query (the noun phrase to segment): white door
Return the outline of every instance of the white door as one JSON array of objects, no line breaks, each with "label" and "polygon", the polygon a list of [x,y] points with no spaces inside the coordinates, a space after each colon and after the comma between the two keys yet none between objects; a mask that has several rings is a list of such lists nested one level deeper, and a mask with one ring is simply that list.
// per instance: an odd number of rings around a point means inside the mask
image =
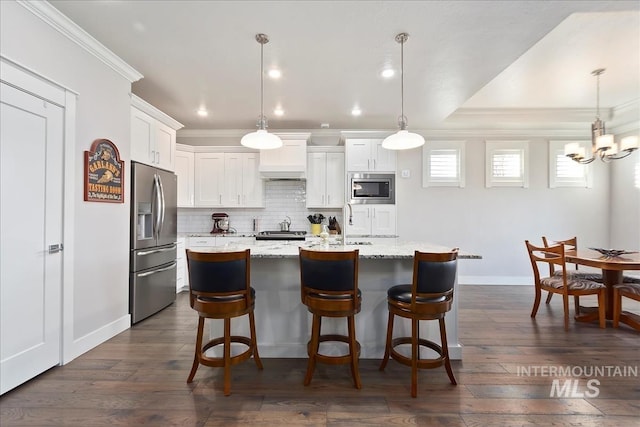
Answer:
[{"label": "white door", "polygon": [[1,117],[0,160],[0,279],[0,393],[4,393],[59,363],[61,359],[61,322],[62,252],[49,253],[49,246],[62,243],[63,161],[63,138],[64,112],[62,108],[4,84],[0,84]]}]

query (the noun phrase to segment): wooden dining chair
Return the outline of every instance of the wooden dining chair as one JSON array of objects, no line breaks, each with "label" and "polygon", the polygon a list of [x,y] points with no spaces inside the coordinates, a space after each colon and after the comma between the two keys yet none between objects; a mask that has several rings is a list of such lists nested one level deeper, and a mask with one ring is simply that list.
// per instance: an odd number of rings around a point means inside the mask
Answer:
[{"label": "wooden dining chair", "polygon": [[[572,277],[594,281],[602,283],[603,279],[602,274],[597,272],[581,271],[579,269],[578,264],[574,264],[575,268],[567,270],[567,273]],[[571,238],[563,240],[548,240],[546,236],[542,236],[543,246],[548,247],[552,244],[565,244],[565,250],[577,250],[577,237],[575,236]],[[553,264],[549,263],[550,276],[562,276],[562,270],[558,268]],[[574,295],[574,307],[576,315],[580,313],[579,295]],[[553,292],[548,292],[545,303],[549,304],[553,296]]]},{"label": "wooden dining chair", "polygon": [[[569,328],[569,296],[598,295],[598,308],[599,324],[601,328],[605,328],[606,324],[605,312],[606,296],[606,288],[604,284],[590,280],[572,276],[567,273],[567,267],[565,257],[565,245],[561,243],[556,245],[546,246],[541,247],[533,245],[527,240],[525,242],[530,259],[534,275],[535,293],[535,299],[530,317],[535,318],[540,303],[542,291],[561,294],[563,298],[564,322],[565,331]],[[561,274],[551,274],[547,277],[541,277],[540,268],[543,264],[552,264]]]},{"label": "wooden dining chair", "polygon": [[625,297],[636,301],[640,301],[640,280],[636,283],[629,282],[616,285],[613,288],[613,327],[618,329],[620,321],[639,331],[640,329],[640,316],[633,313],[622,313],[622,299]]}]

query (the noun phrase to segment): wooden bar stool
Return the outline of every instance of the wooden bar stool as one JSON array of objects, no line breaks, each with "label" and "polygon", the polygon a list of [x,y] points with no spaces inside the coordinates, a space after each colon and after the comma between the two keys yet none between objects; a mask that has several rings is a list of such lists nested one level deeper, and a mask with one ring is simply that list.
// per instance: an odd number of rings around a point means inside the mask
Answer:
[{"label": "wooden bar stool", "polygon": [[[450,363],[446,336],[445,315],[452,308],[454,286],[456,278],[458,248],[446,253],[428,253],[415,251],[414,255],[413,278],[412,284],[395,285],[388,290],[388,307],[389,313],[385,351],[382,363],[379,369],[384,370],[390,357],[403,364],[411,367],[411,397],[417,397],[417,370],[434,368],[444,365],[452,385],[457,385]],[[441,344],[419,337],[419,320],[439,320]],[[411,337],[401,337],[393,338],[394,315],[411,319]],[[420,346],[428,347],[438,354],[438,358],[426,359],[420,359]],[[411,344],[411,357],[406,356],[397,351],[396,347],[404,344]]]},{"label": "wooden bar stool", "polygon": [[[361,293],[358,288],[358,250],[343,252],[311,251],[300,248],[299,255],[301,278],[301,301],[313,315],[311,338],[307,346],[309,358],[304,384],[306,386],[310,384],[317,362],[334,365],[349,363],[356,388],[361,389],[361,383],[358,364],[360,352],[360,344],[356,341],[355,316],[361,310]],[[346,317],[348,322],[348,336],[333,334],[321,335],[321,325],[322,317]],[[333,356],[319,353],[319,346],[321,342],[333,342],[348,342],[349,350],[347,355]]]},{"label": "wooden bar stool", "polygon": [[[199,365],[224,368],[224,396],[230,395],[231,367],[248,359],[253,355],[255,362],[259,369],[263,368],[258,352],[255,328],[254,310],[255,304],[255,290],[250,287],[250,250],[237,252],[200,252],[186,251],[189,276],[190,306],[198,312],[199,318],[194,360],[187,382],[192,382]],[[224,319],[224,335],[210,340],[203,345],[204,322],[208,319]],[[250,337],[231,335],[231,318],[249,315]],[[206,355],[207,350],[221,344],[223,345],[223,357],[215,357]],[[248,347],[242,353],[231,356],[231,343],[238,343]]]}]

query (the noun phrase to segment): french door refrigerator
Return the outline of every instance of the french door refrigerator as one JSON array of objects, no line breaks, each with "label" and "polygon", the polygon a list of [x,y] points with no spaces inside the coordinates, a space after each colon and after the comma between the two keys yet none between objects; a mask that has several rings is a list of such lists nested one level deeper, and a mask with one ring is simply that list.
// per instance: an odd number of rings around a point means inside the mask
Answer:
[{"label": "french door refrigerator", "polygon": [[164,308],[176,300],[176,281],[177,221],[177,178],[174,173],[132,161],[132,172],[130,258],[130,293],[129,306],[133,325]]}]

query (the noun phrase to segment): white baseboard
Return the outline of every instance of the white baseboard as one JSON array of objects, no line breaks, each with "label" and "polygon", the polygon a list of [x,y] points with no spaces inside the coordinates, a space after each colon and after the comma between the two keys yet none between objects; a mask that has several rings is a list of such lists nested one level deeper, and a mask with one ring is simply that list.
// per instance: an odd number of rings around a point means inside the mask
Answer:
[{"label": "white baseboard", "polygon": [[458,276],[458,285],[522,285],[533,286],[534,281],[532,276]]},{"label": "white baseboard", "polygon": [[73,340],[69,348],[65,349],[62,364],[67,364],[77,357],[101,344],[120,333],[130,328],[131,324],[131,318],[130,313],[116,320],[82,337]]}]

